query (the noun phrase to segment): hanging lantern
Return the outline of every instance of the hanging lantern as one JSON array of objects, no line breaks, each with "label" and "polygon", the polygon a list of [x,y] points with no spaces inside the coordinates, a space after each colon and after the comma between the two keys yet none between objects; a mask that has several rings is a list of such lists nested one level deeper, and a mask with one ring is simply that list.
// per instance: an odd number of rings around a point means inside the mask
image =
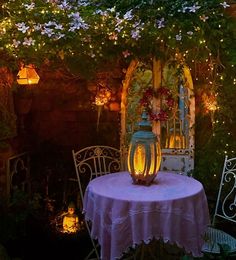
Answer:
[{"label": "hanging lantern", "polygon": [[132,137],[129,148],[128,159],[128,169],[131,175],[134,184],[139,184],[150,185],[156,176],[160,167],[161,159],[161,150],[156,135],[152,131],[151,123],[148,120],[148,116],[146,112],[143,112],[142,116],[142,120],[139,124],[139,131],[135,132]]},{"label": "hanging lantern", "polygon": [[36,71],[35,70],[33,65],[31,64],[21,68],[17,75],[17,83],[21,85],[25,85],[38,84],[40,78]]}]

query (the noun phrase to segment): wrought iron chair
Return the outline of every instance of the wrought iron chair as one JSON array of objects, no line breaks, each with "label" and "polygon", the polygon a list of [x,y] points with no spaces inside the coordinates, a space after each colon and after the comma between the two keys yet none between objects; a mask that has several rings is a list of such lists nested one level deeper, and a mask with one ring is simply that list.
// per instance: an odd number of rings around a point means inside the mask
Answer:
[{"label": "wrought iron chair", "polygon": [[7,181],[7,192],[8,200],[14,193],[15,192],[20,191],[30,195],[31,190],[30,179],[30,156],[28,152],[25,152],[9,157],[7,163],[7,176],[8,180]]},{"label": "wrought iron chair", "polygon": [[[78,151],[72,150],[73,159],[76,172],[77,180],[79,187],[79,194],[83,205],[84,193],[86,188],[89,181],[92,179],[102,175],[108,174],[113,172],[117,172],[121,170],[121,155],[120,150],[113,147],[107,146],[91,146],[82,149]],[[93,246],[93,250],[91,251],[85,259],[91,259],[90,257],[95,254],[96,258],[94,259],[99,259],[98,246],[95,242],[90,235],[91,225],[86,221],[84,221],[90,237]]]},{"label": "wrought iron chair", "polygon": [[221,179],[216,205],[212,221],[212,225],[208,227],[205,236],[205,242],[202,248],[202,252],[206,254],[211,254],[218,255],[222,253],[226,254],[230,256],[236,252],[236,239],[229,234],[215,227],[216,222],[216,218],[229,221],[235,224],[236,222],[236,157],[230,159],[226,155],[225,159]]}]

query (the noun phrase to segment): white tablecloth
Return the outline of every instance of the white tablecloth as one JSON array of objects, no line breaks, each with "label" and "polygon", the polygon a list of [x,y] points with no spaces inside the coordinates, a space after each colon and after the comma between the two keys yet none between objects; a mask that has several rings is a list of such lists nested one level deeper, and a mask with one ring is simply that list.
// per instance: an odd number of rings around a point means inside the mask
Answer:
[{"label": "white tablecloth", "polygon": [[165,172],[159,172],[153,184],[149,186],[138,185],[134,185],[128,172],[120,172],[106,175],[96,178],[89,183],[85,193],[83,210],[85,214],[85,218],[92,221],[92,227],[91,234],[93,238],[98,239],[101,249],[101,260],[113,260],[120,257],[129,247],[139,244],[143,241],[147,243],[153,238],[159,239],[160,238],[171,243],[175,243],[179,246],[184,248],[186,252],[191,253],[194,257],[202,256],[201,249],[203,242],[203,236],[207,226],[210,222],[207,201],[202,184],[193,178],[173,173]]}]

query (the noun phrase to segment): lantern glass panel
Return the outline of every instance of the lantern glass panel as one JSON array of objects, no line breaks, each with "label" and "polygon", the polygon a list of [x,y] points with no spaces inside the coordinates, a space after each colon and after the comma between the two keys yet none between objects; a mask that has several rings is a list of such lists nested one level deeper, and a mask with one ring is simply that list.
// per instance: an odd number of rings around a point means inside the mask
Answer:
[{"label": "lantern glass panel", "polygon": [[156,158],[154,158],[155,155],[157,150],[156,147],[157,149],[156,143],[152,143],[151,145],[150,143],[151,158],[150,164],[151,163],[149,172],[147,173],[150,175],[151,175],[155,174],[158,169],[157,168]]},{"label": "lantern glass panel", "polygon": [[39,84],[38,83],[40,78],[35,70],[32,66],[28,66],[23,68],[18,72],[17,76],[17,80],[18,84],[23,85]]},{"label": "lantern glass panel", "polygon": [[145,170],[145,159],[146,155],[145,148],[142,144],[138,144],[136,147],[134,155],[134,162],[135,174],[137,175],[142,174]]}]

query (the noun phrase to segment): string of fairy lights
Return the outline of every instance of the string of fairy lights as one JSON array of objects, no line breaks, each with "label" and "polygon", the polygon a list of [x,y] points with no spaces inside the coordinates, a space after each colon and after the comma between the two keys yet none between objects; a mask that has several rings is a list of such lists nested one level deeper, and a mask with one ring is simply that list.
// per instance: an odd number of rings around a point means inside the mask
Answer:
[{"label": "string of fairy lights", "polygon": [[[190,5],[181,1],[177,1],[179,10],[169,10],[169,22],[166,17],[161,17],[168,6],[157,6],[156,11],[156,18],[151,16],[149,21],[145,23],[137,16],[138,8],[129,10],[125,13],[121,14],[113,8],[108,8],[103,10],[97,9],[92,11],[88,11],[91,6],[89,6],[89,1],[77,1],[75,5],[70,1],[29,1],[22,1],[12,0],[2,5],[3,13],[6,16],[1,19],[0,30],[2,38],[7,40],[4,47],[13,53],[17,53],[18,48],[24,47],[28,48],[32,47],[36,53],[44,46],[48,40],[53,40],[68,39],[68,34],[72,33],[77,36],[77,40],[81,37],[80,45],[88,52],[87,54],[95,58],[103,53],[99,51],[98,46],[88,39],[83,39],[91,28],[93,34],[97,31],[105,37],[104,39],[99,39],[101,46],[106,45],[106,41],[116,45],[123,43],[121,39],[130,40],[130,46],[143,37],[148,37],[147,29],[152,28],[153,38],[162,43],[169,40],[174,42],[174,45],[183,45],[186,38],[189,41],[199,38],[199,46],[207,50],[206,41],[202,36],[202,30],[207,22],[220,17],[224,10],[230,6],[226,2],[220,1],[215,1],[215,12],[210,5],[208,12],[206,11],[207,3],[200,5],[199,1]],[[198,20],[185,30],[183,29],[185,25],[184,20],[189,17]],[[175,12],[187,16],[182,20],[183,25],[172,18]],[[225,29],[219,22],[218,29]],[[224,39],[222,38],[218,40],[223,43]],[[95,18],[91,20],[91,13]],[[202,28],[198,27],[200,21]],[[69,51],[73,54],[73,50],[69,49]],[[87,9],[88,16],[85,15]]]}]

